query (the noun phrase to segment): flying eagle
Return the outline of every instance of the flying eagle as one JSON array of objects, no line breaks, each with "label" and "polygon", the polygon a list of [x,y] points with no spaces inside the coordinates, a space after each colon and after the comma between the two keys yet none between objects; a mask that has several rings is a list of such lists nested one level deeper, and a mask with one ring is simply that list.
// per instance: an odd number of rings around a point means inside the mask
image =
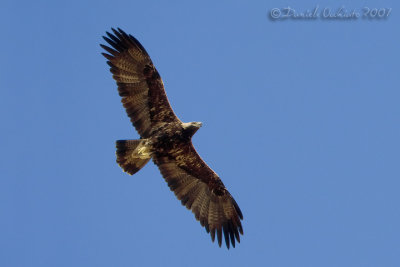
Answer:
[{"label": "flying eagle", "polygon": [[102,53],[106,59],[117,85],[121,100],[132,123],[140,135],[140,140],[116,140],[116,150],[117,162],[126,173],[132,175],[139,171],[150,159],[156,164],[171,190],[182,203],[194,213],[195,217],[211,236],[214,243],[216,233],[219,246],[221,246],[223,233],[228,250],[231,243],[235,248],[235,239],[240,242],[239,233],[243,235],[243,229],[241,223],[243,216],[239,206],[228,191],[219,177],[202,159],[196,151],[191,141],[192,137],[203,123],[197,122],[183,123],[174,113],[168,101],[162,80],[144,47],[139,43],[137,39],[118,28],[118,30],[112,29],[114,34],[106,33],[108,37],[102,37],[111,47],[100,44],[108,53]]}]

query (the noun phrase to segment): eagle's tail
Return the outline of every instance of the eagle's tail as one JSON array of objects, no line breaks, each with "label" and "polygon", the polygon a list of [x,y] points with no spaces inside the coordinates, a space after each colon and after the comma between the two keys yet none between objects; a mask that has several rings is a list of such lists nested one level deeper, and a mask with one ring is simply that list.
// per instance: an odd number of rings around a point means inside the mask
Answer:
[{"label": "eagle's tail", "polygon": [[138,140],[120,140],[116,141],[116,149],[117,162],[124,171],[131,175],[135,174],[138,171],[150,160],[151,156],[151,147],[147,143],[147,139],[142,139]]}]

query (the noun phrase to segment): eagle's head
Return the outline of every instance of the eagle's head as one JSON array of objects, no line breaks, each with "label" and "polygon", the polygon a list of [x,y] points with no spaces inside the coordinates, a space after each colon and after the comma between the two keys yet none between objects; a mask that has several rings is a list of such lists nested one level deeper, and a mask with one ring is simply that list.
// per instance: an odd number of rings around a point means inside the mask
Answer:
[{"label": "eagle's head", "polygon": [[182,123],[182,126],[185,133],[191,137],[192,136],[193,136],[202,125],[202,123],[200,122],[191,122],[187,123]]}]

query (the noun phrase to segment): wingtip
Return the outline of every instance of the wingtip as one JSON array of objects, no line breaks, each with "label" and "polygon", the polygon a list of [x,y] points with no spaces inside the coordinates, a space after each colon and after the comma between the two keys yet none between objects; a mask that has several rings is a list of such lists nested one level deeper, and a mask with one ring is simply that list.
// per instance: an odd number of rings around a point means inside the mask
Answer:
[{"label": "wingtip", "polygon": [[212,242],[216,241],[215,240],[215,230],[213,227],[213,230],[212,228],[210,232],[209,230],[210,233]]},{"label": "wingtip", "polygon": [[[113,41],[109,38],[107,36],[103,36],[103,38],[106,42],[112,46],[116,45],[115,44],[114,41]],[[108,35],[112,35],[107,32],[106,33]]]},{"label": "wingtip", "polygon": [[106,32],[106,34],[110,39],[114,40],[115,36],[111,33],[110,32]]},{"label": "wingtip", "polygon": [[[103,52],[101,53],[106,59],[111,60],[114,58],[112,56]],[[110,61],[107,61],[107,65],[108,63]]]},{"label": "wingtip", "polygon": [[222,230],[223,229],[219,228],[217,230],[217,236],[219,247],[221,247],[222,243]]},{"label": "wingtip", "polygon": [[117,30],[122,34],[126,35],[126,34],[121,28],[117,27]]},{"label": "wingtip", "polygon": [[115,33],[113,34],[117,36],[121,34],[116,30],[113,28],[111,28],[113,33]]}]

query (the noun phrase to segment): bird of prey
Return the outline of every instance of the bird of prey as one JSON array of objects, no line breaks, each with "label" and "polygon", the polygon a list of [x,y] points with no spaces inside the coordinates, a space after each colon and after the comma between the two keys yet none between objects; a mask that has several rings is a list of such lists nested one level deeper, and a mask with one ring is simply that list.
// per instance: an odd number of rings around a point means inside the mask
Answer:
[{"label": "bird of prey", "polygon": [[195,217],[211,236],[213,243],[216,235],[220,248],[221,246],[223,233],[228,250],[231,243],[235,248],[235,239],[240,242],[239,233],[243,235],[243,229],[241,223],[243,216],[239,206],[228,191],[219,177],[202,159],[196,151],[191,141],[192,137],[203,124],[199,122],[184,123],[175,115],[168,101],[162,80],[147,52],[137,39],[118,28],[117,30],[112,29],[113,33],[106,32],[104,39],[110,46],[100,45],[108,53],[102,53],[106,59],[113,77],[117,84],[122,103],[130,119],[140,136],[140,140],[116,140],[116,150],[117,162],[126,173],[132,175],[139,171],[150,159],[156,164],[169,187],[175,194],[182,204],[192,211]]}]

